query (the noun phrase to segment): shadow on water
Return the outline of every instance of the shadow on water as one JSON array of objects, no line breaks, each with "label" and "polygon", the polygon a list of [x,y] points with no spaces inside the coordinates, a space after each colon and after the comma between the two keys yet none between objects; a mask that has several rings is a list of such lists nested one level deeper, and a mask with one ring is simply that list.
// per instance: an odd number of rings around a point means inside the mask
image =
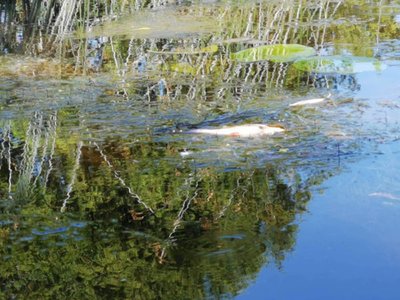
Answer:
[{"label": "shadow on water", "polygon": [[[394,121],[396,106],[394,92],[387,91],[385,102],[374,102],[360,96],[368,83],[392,72],[398,65],[398,26],[394,17],[396,9],[361,3],[371,10],[366,18],[361,11],[353,15],[353,1],[308,1],[228,3],[216,1],[124,1],[123,5],[112,1],[84,1],[81,8],[75,0],[59,2],[24,1],[28,6],[14,7],[11,0],[0,6],[0,245],[0,295],[9,298],[63,298],[208,299],[231,298],[241,293],[265,266],[273,265],[283,269],[285,257],[294,250],[301,219],[315,190],[328,178],[340,174],[348,163],[358,160],[378,143],[395,140],[398,124]],[[256,61],[245,63],[231,59],[234,53],[257,45],[296,43],[313,47],[321,55],[373,56],[388,66],[388,71],[359,73],[324,73],[298,71],[291,62]],[[285,132],[269,137],[211,136],[188,133],[193,129],[249,124],[262,123],[283,126]],[[319,105],[291,106],[296,101],[321,98]],[[363,47],[357,47],[353,40],[356,35],[364,36]],[[374,111],[385,113],[384,119]]]}]

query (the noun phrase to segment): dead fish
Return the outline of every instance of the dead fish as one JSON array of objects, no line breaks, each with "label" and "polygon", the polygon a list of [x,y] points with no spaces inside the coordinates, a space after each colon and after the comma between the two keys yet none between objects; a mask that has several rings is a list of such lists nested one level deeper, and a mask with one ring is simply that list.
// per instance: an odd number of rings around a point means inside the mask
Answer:
[{"label": "dead fish", "polygon": [[288,106],[292,107],[299,106],[310,105],[320,103],[326,100],[324,99],[326,98],[316,98],[314,99],[304,100],[293,103]]},{"label": "dead fish", "polygon": [[222,136],[241,137],[254,137],[258,136],[271,135],[285,131],[283,127],[277,126],[270,126],[263,124],[246,124],[244,125],[234,126],[212,129],[194,129],[188,132],[190,133],[203,134]]},{"label": "dead fish", "polygon": [[380,197],[392,200],[400,200],[400,197],[389,193],[374,192],[376,193],[371,193],[367,196]]}]

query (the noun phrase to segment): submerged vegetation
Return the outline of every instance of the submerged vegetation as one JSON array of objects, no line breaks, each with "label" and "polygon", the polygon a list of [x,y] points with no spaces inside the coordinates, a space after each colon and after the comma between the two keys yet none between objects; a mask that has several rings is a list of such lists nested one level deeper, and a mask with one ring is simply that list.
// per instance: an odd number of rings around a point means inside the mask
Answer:
[{"label": "submerged vegetation", "polygon": [[[390,1],[332,1],[328,0],[244,1],[80,0],[22,0],[0,2],[0,274],[0,298],[57,298],[214,299],[232,297],[240,293],[265,265],[272,263],[281,267],[287,254],[294,249],[300,216],[305,212],[313,190],[327,178],[341,171],[342,161],[354,159],[365,145],[366,137],[380,142],[393,139],[399,124],[387,120],[373,127],[366,125],[367,105],[354,95],[360,90],[361,81],[357,74],[364,71],[378,73],[398,59],[398,39],[400,28],[395,17],[400,8]],[[256,123],[285,129],[284,133],[266,138],[221,137],[193,135],[198,130]]]}]

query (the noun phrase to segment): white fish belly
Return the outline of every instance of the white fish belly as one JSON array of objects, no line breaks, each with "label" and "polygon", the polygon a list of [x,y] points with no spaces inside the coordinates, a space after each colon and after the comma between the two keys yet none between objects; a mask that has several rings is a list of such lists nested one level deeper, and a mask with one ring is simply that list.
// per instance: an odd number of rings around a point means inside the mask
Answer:
[{"label": "white fish belly", "polygon": [[272,135],[276,133],[282,132],[285,130],[279,127],[274,127],[262,124],[247,124],[249,125],[235,126],[216,129],[195,129],[189,132],[191,133],[195,133],[213,135],[221,136],[244,137],[251,137],[267,135]]}]

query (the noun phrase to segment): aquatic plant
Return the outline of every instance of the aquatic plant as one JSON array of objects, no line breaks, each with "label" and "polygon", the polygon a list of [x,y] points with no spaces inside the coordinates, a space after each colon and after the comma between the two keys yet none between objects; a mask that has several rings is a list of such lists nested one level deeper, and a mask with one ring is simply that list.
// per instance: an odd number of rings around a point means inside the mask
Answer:
[{"label": "aquatic plant", "polygon": [[316,54],[316,52],[313,48],[305,46],[294,44],[276,44],[274,45],[261,46],[240,51],[236,53],[231,53],[231,58],[236,61],[243,62],[252,62],[263,61],[267,60],[272,62],[279,63],[290,62],[301,58],[305,58]]}]

